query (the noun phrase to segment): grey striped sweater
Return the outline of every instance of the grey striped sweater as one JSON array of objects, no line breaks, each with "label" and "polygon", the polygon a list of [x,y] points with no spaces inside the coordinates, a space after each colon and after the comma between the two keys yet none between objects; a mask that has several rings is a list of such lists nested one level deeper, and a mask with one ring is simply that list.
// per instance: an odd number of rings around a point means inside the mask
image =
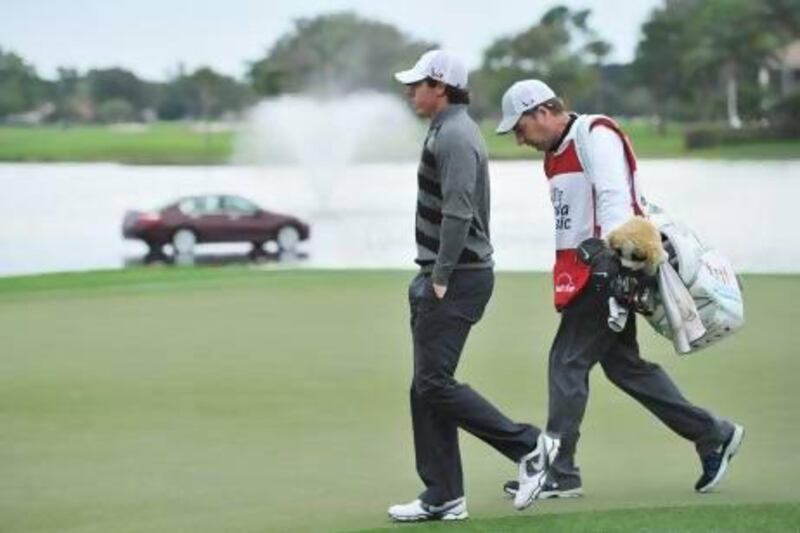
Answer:
[{"label": "grey striped sweater", "polygon": [[489,238],[490,192],[487,151],[478,126],[467,113],[465,105],[451,105],[434,117],[424,144],[418,172],[418,193],[416,219],[417,262],[423,271],[432,272],[433,282],[446,286],[453,269],[491,268],[493,250]]}]

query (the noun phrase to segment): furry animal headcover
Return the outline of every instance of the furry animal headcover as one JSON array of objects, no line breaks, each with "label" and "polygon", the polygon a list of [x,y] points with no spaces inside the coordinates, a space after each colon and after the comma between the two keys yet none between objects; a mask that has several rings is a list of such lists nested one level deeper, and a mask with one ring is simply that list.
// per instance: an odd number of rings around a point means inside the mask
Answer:
[{"label": "furry animal headcover", "polygon": [[623,266],[636,270],[643,270],[650,275],[654,275],[657,271],[660,264],[667,259],[667,255],[662,246],[661,235],[657,228],[652,223],[640,216],[636,216],[609,234],[608,238],[609,246],[619,254]]}]

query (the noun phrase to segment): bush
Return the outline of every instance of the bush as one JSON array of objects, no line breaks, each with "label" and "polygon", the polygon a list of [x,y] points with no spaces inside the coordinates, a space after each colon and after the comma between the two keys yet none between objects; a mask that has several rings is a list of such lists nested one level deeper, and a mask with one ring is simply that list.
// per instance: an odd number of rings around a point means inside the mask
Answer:
[{"label": "bush", "polygon": [[769,120],[773,127],[783,135],[790,137],[800,137],[800,91],[795,91],[777,102],[776,104],[771,107],[768,113]]},{"label": "bush", "polygon": [[712,147],[722,145],[732,145],[763,141],[793,139],[800,137],[800,91],[795,91],[772,105],[766,114],[766,125],[744,127],[740,129],[733,129],[721,124],[695,126],[686,130],[685,137],[685,145],[688,150]]},{"label": "bush", "polygon": [[692,127],[691,129],[687,129],[684,135],[684,143],[687,150],[703,148],[719,145],[719,136],[720,128],[704,127]]},{"label": "bush", "polygon": [[103,123],[111,123],[128,122],[134,120],[136,113],[132,104],[126,100],[118,98],[114,98],[106,101],[98,105],[97,110],[97,120]]},{"label": "bush", "polygon": [[797,135],[774,126],[751,126],[735,129],[720,125],[708,125],[704,126],[697,126],[686,130],[684,137],[686,150],[700,149],[724,145],[732,145],[792,138]]}]

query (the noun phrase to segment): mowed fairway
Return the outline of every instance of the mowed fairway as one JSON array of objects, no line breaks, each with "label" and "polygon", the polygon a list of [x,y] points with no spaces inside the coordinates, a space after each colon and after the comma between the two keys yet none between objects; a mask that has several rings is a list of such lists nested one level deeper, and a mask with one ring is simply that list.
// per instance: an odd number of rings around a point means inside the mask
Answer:
[{"label": "mowed fairway", "polygon": [[[0,532],[118,532],[323,531],[389,527],[384,511],[390,503],[412,499],[420,487],[414,471],[407,393],[411,368],[406,293],[410,272],[333,272],[232,269],[155,269],[0,280]],[[691,400],[745,424],[748,435],[727,479],[715,494],[695,495],[691,488],[700,468],[692,446],[674,435],[607,381],[598,367],[592,375],[592,394],[579,450],[586,496],[575,501],[543,502],[520,514],[500,494],[501,483],[515,473],[512,465],[468,434],[461,440],[471,521],[452,530],[486,531],[536,529],[550,531],[622,530],[797,530],[800,525],[800,355],[798,351],[800,276],[749,276],[745,278],[748,326],[723,344],[688,359],[679,359],[668,344],[639,323],[644,354],[667,367]],[[459,375],[516,418],[543,423],[546,418],[546,355],[556,324],[546,274],[499,274],[492,306],[469,340]],[[618,511],[651,506],[662,510]],[[440,528],[411,526],[414,531]]]}]

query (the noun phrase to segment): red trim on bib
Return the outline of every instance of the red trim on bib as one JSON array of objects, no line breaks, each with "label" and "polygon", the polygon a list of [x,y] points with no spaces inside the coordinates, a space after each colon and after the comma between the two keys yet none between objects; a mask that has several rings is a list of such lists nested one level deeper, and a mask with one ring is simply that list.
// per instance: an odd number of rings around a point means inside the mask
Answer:
[{"label": "red trim on bib", "polygon": [[631,198],[631,205],[635,214],[639,216],[643,216],[643,210],[639,204],[635,191],[634,184],[634,175],[637,169],[636,157],[629,139],[625,133],[621,129],[614,121],[606,117],[600,117],[594,119],[590,125],[589,132],[598,126],[605,126],[617,134],[622,141],[626,160],[629,168],[629,187]]},{"label": "red trim on bib", "polygon": [[545,153],[544,166],[546,177],[550,179],[560,174],[579,172],[583,172],[583,168],[578,157],[574,141],[570,140],[567,146],[562,152],[557,154],[550,152]]}]

